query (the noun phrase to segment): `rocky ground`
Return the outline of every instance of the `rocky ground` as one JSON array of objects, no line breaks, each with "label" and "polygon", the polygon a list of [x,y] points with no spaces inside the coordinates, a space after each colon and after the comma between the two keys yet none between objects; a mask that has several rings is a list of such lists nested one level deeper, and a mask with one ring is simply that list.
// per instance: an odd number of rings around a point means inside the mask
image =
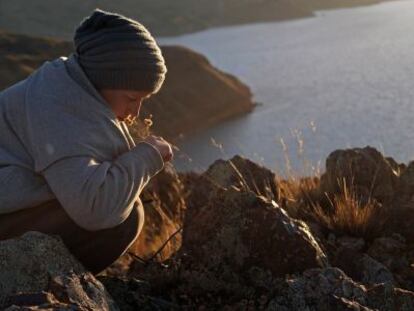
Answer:
[{"label": "rocky ground", "polygon": [[132,310],[394,310],[414,310],[414,235],[412,231],[414,163],[403,165],[385,157],[373,148],[367,147],[362,149],[340,150],[333,152],[326,161],[326,171],[321,177],[281,180],[272,172],[246,159],[237,156],[228,161],[218,160],[203,174],[178,174],[170,167],[156,179],[143,195],[147,213],[146,228],[142,236],[124,257],[96,278],[82,268],[66,250],[58,239],[37,233],[29,233],[18,239],[0,242],[0,289],[4,310]]}]

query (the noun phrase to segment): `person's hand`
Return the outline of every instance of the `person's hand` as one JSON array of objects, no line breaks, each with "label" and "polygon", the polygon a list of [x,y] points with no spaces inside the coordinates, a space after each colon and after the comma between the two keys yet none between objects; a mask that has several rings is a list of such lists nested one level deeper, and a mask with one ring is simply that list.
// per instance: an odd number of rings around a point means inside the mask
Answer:
[{"label": "person's hand", "polygon": [[171,161],[172,157],[173,157],[173,153],[171,145],[165,140],[162,137],[151,135],[144,139],[144,142],[148,143],[155,147],[160,153],[165,163],[166,162]]}]

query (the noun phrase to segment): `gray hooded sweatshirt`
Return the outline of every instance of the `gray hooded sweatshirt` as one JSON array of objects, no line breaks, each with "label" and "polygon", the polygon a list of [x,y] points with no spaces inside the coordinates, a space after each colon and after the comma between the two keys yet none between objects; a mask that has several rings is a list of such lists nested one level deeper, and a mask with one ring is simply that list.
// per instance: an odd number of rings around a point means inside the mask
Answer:
[{"label": "gray hooded sweatshirt", "polygon": [[139,194],[151,178],[163,168],[163,160],[158,150],[151,145],[144,142],[135,145],[124,122],[118,121],[112,111],[90,82],[77,62],[76,57],[72,55],[68,58],[61,58],[45,63],[29,77],[0,93],[0,214],[37,206],[50,200],[57,199],[68,214],[78,225],[88,230],[98,230],[113,227],[123,222],[129,215],[133,207],[139,200]]}]

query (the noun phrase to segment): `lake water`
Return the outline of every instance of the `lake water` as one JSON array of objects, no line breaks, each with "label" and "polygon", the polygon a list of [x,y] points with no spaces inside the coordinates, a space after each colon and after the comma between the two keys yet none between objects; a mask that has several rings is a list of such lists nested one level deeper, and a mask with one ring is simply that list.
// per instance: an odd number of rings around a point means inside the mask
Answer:
[{"label": "lake water", "polygon": [[215,29],[184,36],[160,39],[161,44],[178,44],[187,46],[206,55],[215,66],[235,75],[251,87],[255,101],[262,103],[252,113],[183,138],[178,144],[181,149],[175,161],[179,169],[203,169],[216,159],[240,154],[282,172],[286,165],[285,154],[289,157],[293,168],[300,174],[311,163],[316,166],[320,162],[323,169],[325,157],[335,149],[371,145],[400,161],[406,162],[414,158],[414,1],[396,1],[365,7],[318,12],[315,17],[284,22],[267,23]]}]

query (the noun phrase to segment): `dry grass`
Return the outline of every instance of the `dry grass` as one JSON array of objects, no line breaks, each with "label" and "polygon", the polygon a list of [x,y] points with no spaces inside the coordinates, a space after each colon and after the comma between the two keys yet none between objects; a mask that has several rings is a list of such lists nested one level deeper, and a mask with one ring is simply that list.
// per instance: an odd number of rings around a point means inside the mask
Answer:
[{"label": "dry grass", "polygon": [[[304,142],[300,132],[294,131],[293,133],[297,144],[296,148],[298,158],[302,161],[302,169],[299,173],[292,168],[292,162],[289,153],[289,148],[283,139],[280,140],[285,160],[283,173],[276,175],[275,184],[278,191],[275,197],[279,198],[279,205],[287,211],[292,217],[308,221],[312,221],[317,223],[328,230],[337,234],[345,234],[358,237],[371,238],[379,233],[383,227],[386,221],[386,215],[382,206],[374,200],[370,198],[363,198],[359,197],[353,187],[347,187],[344,182],[338,181],[341,190],[337,193],[333,194],[324,193],[321,189],[320,184],[320,179],[322,174],[319,165],[315,166],[310,163],[307,159],[304,150]],[[239,168],[234,163],[230,161],[231,166],[240,180],[240,185],[244,185],[245,190],[252,191],[262,196],[265,195],[256,189],[252,189],[247,186],[252,182],[242,175]],[[213,144],[225,154],[223,146],[213,140]]]},{"label": "dry grass", "polygon": [[126,121],[127,126],[128,124],[130,134],[136,142],[142,141],[143,140],[151,134],[151,126],[153,125],[152,116],[151,114],[149,117],[143,120],[141,120],[137,118],[128,117]]},{"label": "dry grass", "polygon": [[[283,138],[280,139],[280,143],[282,147],[284,160],[284,166],[283,173],[276,173],[277,175],[276,181],[279,191],[280,204],[292,217],[306,219],[312,210],[311,208],[315,203],[320,201],[321,195],[319,190],[321,173],[320,165],[313,165],[306,156],[305,151],[305,143],[301,131],[293,130],[291,133],[296,142],[296,150],[297,157],[302,164],[301,170],[297,171],[292,167],[292,163],[289,152],[289,147]],[[311,122],[311,129],[314,134],[316,131],[316,126]]]},{"label": "dry grass", "polygon": [[[306,157],[304,150],[304,142],[299,131],[293,132],[297,145],[297,154],[303,164],[300,173],[292,168],[288,147],[281,138],[284,155],[285,166],[282,174],[276,174],[276,178],[265,182],[268,189],[276,188],[279,193],[273,193],[269,190],[257,187],[254,181],[254,176],[245,176],[233,161],[229,161],[231,166],[239,180],[239,187],[245,191],[251,191],[270,200],[278,197],[278,204],[288,212],[292,217],[317,223],[331,232],[338,234],[345,234],[358,237],[371,238],[377,235],[383,228],[387,220],[387,213],[380,204],[371,198],[363,198],[359,197],[353,187],[347,187],[344,182],[338,181],[341,190],[337,193],[333,194],[324,193],[320,188],[321,172],[320,165],[312,165]],[[225,158],[229,158],[224,149],[223,145],[212,139],[212,145],[219,149]],[[142,137],[142,130],[148,134],[149,128],[146,124],[141,123],[133,127],[141,132],[139,136]]]},{"label": "dry grass", "polygon": [[[389,217],[387,210],[371,197],[360,197],[353,186],[347,186],[344,181],[338,181],[340,192],[332,194],[324,193],[320,186],[320,179],[322,174],[320,169],[320,165],[314,166],[307,160],[304,150],[304,141],[300,132],[294,130],[294,134],[297,144],[296,149],[298,157],[302,159],[302,172],[299,174],[292,169],[288,146],[281,140],[284,154],[286,178],[278,178],[277,183],[279,188],[282,208],[285,208],[290,215],[296,218],[313,221],[332,232],[339,234],[345,234],[369,239],[381,233]],[[312,127],[314,133],[317,130]]]},{"label": "dry grass", "polygon": [[364,202],[356,195],[355,191],[349,190],[345,185],[340,193],[334,195],[332,201],[328,196],[329,208],[323,207],[319,204],[313,205],[313,214],[315,219],[322,225],[332,231],[337,233],[370,239],[376,236],[381,232],[386,220],[386,216],[383,207],[377,202],[370,198]]},{"label": "dry grass", "polygon": [[319,185],[321,179],[317,176],[304,178],[291,178],[278,181],[281,207],[285,208],[292,217],[298,218],[307,221],[311,220],[319,224],[323,227],[336,234],[343,234],[370,239],[380,234],[386,223],[388,218],[385,208],[376,201],[371,198],[360,198],[353,189],[346,188],[346,185],[342,186],[340,192],[335,194],[328,194],[321,191]]},{"label": "dry grass", "polygon": [[311,207],[314,203],[319,201],[320,196],[319,191],[319,186],[320,178],[315,176],[316,177],[306,177],[302,178],[290,177],[288,179],[284,179],[278,178],[277,182],[279,193],[280,203],[283,208],[285,208],[290,215],[296,218],[305,218],[309,211],[309,207]]},{"label": "dry grass", "polygon": [[311,177],[299,178],[292,175],[285,179],[280,179],[277,181],[281,199],[280,204],[293,217],[308,221],[314,221],[335,234],[343,234],[370,239],[380,234],[386,223],[388,218],[385,208],[379,203],[371,197],[362,197],[357,194],[354,187],[347,187],[346,183],[342,182],[338,182],[341,190],[337,193],[332,194],[324,193],[320,187],[320,175],[315,175]]}]

